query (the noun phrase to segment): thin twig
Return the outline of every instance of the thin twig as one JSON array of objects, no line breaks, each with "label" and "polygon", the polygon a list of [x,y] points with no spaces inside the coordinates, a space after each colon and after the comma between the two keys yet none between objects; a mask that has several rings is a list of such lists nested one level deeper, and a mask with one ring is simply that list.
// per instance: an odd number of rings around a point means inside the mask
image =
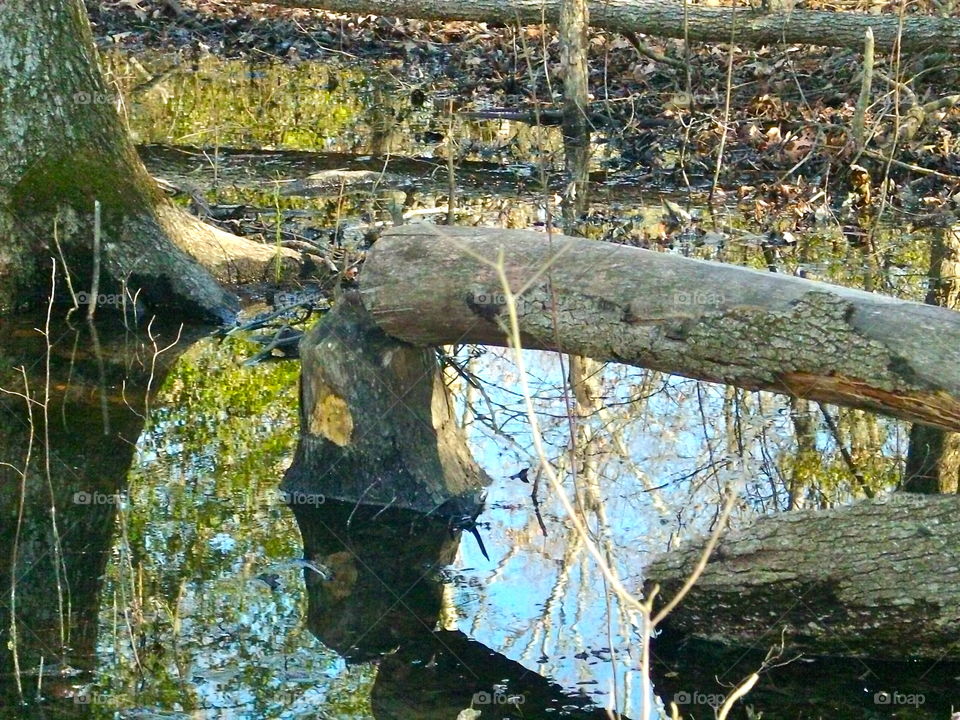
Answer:
[{"label": "thin twig", "polygon": [[101,246],[101,205],[99,200],[94,201],[94,225],[93,248],[93,262],[91,290],[87,314],[87,321],[93,322],[99,294],[100,272],[100,266],[101,260],[100,256]]},{"label": "thin twig", "polygon": [[715,193],[718,186],[728,129],[732,93],[733,75],[733,64],[735,47],[736,19],[736,3],[730,6],[731,34],[726,73],[724,111],[723,115],[722,130],[715,169],[710,191],[708,197],[708,202],[712,202]]}]

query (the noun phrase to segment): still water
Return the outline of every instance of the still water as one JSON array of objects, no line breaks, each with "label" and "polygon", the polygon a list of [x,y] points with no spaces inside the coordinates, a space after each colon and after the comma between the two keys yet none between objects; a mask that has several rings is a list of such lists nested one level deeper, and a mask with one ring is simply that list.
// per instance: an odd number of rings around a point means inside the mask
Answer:
[{"label": "still water", "polygon": [[[453,718],[472,705],[484,717],[607,717],[604,707],[634,719],[676,700],[684,717],[713,717],[713,704],[759,665],[767,647],[745,654],[660,637],[654,649],[653,695],[643,694],[638,628],[613,596],[538,468],[513,358],[507,350],[452,349],[481,384],[478,389],[451,375],[451,389],[474,456],[493,479],[478,526],[487,555],[474,538],[408,515],[318,501],[293,513],[276,489],[297,444],[297,361],[246,365],[259,348],[242,335],[214,340],[207,329],[100,326],[96,332],[40,317],[5,319],[0,326],[0,491],[3,567],[1,703],[5,717]],[[396,216],[433,217],[446,203],[444,144],[452,136],[458,145],[459,223],[534,228],[550,220],[553,178],[559,145],[554,129],[457,120],[454,132],[440,102],[413,106],[391,69],[305,64],[295,68],[215,61],[179,66],[139,95],[123,57],[112,57],[110,66],[131,93],[130,120],[151,171],[192,188],[216,210],[235,208],[234,221],[273,243],[297,237],[361,250],[367,230]],[[819,418],[817,406],[613,365],[598,368],[593,378],[604,409],[570,423],[564,361],[554,354],[527,352],[524,357],[548,453],[592,536],[629,590],[639,590],[650,557],[708,529],[725,481],[739,480],[744,490],[732,522],[783,509],[791,482],[810,507],[846,503],[854,494],[835,436],[822,429],[812,435],[815,457],[799,448],[794,417]],[[791,273],[801,267],[834,282],[922,299],[928,236],[905,228],[887,228],[881,236],[889,262],[877,265],[830,224],[811,227],[797,247],[762,247],[771,220],[738,206],[698,214],[728,240],[704,242],[703,231],[677,237],[664,223],[660,194],[644,186],[600,181],[592,224],[597,237]],[[770,671],[736,711],[738,717],[948,718],[960,670],[940,664],[802,659]],[[830,409],[867,482],[880,493],[897,485],[908,440],[905,424],[855,411]],[[385,185],[306,195],[287,194],[285,186],[313,172],[334,168],[389,170],[396,178]],[[143,62],[161,68],[174,60],[160,56]],[[892,708],[885,691],[906,699]]]}]

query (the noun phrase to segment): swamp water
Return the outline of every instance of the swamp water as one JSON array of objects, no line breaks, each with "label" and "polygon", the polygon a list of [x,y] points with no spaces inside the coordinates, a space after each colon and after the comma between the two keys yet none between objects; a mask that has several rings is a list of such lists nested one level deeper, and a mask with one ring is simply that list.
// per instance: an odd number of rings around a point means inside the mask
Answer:
[{"label": "swamp water", "polygon": [[[507,350],[458,348],[457,357],[482,381],[482,391],[451,376],[451,386],[476,459],[493,478],[479,528],[489,560],[474,539],[393,511],[372,519],[365,510],[320,502],[289,507],[276,489],[297,443],[297,362],[244,364],[259,348],[241,336],[218,341],[199,330],[179,335],[176,327],[76,329],[47,321],[43,317],[3,320],[0,331],[0,437],[3,548],[17,548],[2,564],[4,590],[1,638],[17,647],[18,673],[5,651],[0,700],[7,717],[278,718],[452,718],[471,705],[485,717],[605,717],[602,706],[639,719],[643,695],[638,631],[613,596],[544,480],[538,488],[539,520],[529,485],[512,476],[536,463],[513,358]],[[196,67],[180,66],[128,102],[131,122],[151,171],[194,190],[193,204],[236,208],[235,222],[261,228],[268,243],[296,236],[361,250],[368,228],[401,214],[430,218],[446,201],[444,103],[410,105],[410,88],[391,68],[253,66],[204,58]],[[824,431],[813,435],[814,453],[800,449],[791,417],[817,417],[817,406],[610,364],[594,377],[604,410],[577,422],[572,444],[559,357],[530,351],[524,357],[547,448],[594,537],[629,589],[639,589],[649,557],[710,527],[724,481],[746,479],[733,524],[784,508],[790,482],[810,506],[849,501],[851,480],[834,438]],[[738,717],[947,718],[958,693],[960,669],[931,663],[801,660],[769,672],[735,712]],[[549,192],[535,189],[545,163],[549,181],[558,166],[556,130],[457,120],[459,223],[530,227],[546,221]],[[830,281],[922,299],[929,237],[891,228],[881,235],[891,261],[878,269],[835,228],[823,227],[774,252],[757,241],[703,242],[703,233],[670,240],[670,251],[791,272],[801,265]],[[712,704],[758,667],[767,647],[752,656],[663,638],[654,645],[654,702],[677,700],[683,717],[713,717]],[[877,491],[895,487],[906,450],[908,426],[861,412],[831,408],[842,440],[852,448],[864,478]],[[660,195],[609,180],[597,187],[596,236],[647,245],[665,244]],[[287,184],[320,170],[347,169],[391,172],[391,182],[303,197],[283,194]],[[712,218],[730,238],[758,238],[768,231],[732,208]],[[110,63],[127,88],[135,83],[123,57]],[[160,56],[141,60],[155,72],[172,63]],[[18,620],[10,637],[11,600]]]}]

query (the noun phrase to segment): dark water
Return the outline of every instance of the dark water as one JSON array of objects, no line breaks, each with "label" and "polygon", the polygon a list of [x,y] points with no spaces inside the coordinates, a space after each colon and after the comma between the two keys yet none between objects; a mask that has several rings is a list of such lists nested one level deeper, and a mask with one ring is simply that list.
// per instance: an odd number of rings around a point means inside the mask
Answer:
[{"label": "dark water", "polygon": [[[604,717],[589,705],[614,706],[630,717],[642,716],[639,637],[626,612],[604,593],[603,580],[556,503],[541,489],[546,537],[535,518],[527,486],[506,476],[523,462],[529,441],[520,418],[508,419],[494,433],[476,419],[471,447],[494,480],[480,525],[489,561],[469,534],[453,536],[445,525],[396,511],[383,513],[330,502],[289,510],[275,490],[296,442],[296,363],[242,366],[255,347],[245,341],[187,337],[155,359],[153,341],[119,328],[101,328],[95,343],[87,330],[51,330],[49,395],[46,346],[34,322],[4,322],[3,389],[20,392],[24,369],[35,399],[33,442],[23,398],[3,395],[3,476],[3,547],[13,548],[20,502],[18,470],[31,450],[16,566],[17,653],[26,708],[21,710],[9,652],[5,652],[1,692],[7,716],[103,717],[149,710],[143,717],[454,717],[473,702],[485,717]],[[661,509],[708,502],[712,490],[698,490],[679,473],[697,454],[692,420],[680,397],[695,384],[667,380],[659,395],[640,404],[635,391],[648,379],[638,370],[610,367],[603,375],[611,408],[622,407],[585,449],[577,480],[586,518],[630,588],[638,586],[645,558],[685,532],[665,518]],[[946,717],[957,687],[957,668],[933,663],[803,660],[769,671],[745,702],[766,717]],[[709,704],[758,667],[763,654],[723,653],[717,647],[662,638],[654,646],[654,690],[659,699],[685,701],[684,717],[712,715]],[[510,360],[496,354],[476,361],[494,404],[510,408]],[[557,409],[554,358],[528,353],[541,410]],[[622,424],[619,440],[631,449],[633,459],[601,454],[612,425]],[[638,461],[669,485],[651,494],[627,467]],[[9,562],[4,567],[3,641],[9,641]],[[722,415],[722,390],[704,387],[706,410]],[[563,425],[546,422],[545,439],[562,451]],[[165,347],[177,333],[172,327],[158,333],[157,347]],[[693,510],[684,523],[696,528],[700,516]],[[671,434],[671,453],[660,445]],[[779,433],[774,422],[765,441]]]}]

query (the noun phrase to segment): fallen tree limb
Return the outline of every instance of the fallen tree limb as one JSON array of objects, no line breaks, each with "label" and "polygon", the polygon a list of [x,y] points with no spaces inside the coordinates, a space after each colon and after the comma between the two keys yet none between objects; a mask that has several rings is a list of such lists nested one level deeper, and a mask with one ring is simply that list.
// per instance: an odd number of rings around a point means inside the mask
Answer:
[{"label": "fallen tree limb", "polygon": [[521,335],[525,347],[556,350],[645,367],[699,379],[862,408],[950,430],[960,430],[960,312],[788,276],[582,239],[524,231],[412,225],[391,229],[371,248],[361,274],[362,301],[380,328],[393,337],[421,346],[467,343],[505,345],[506,298],[492,266],[501,254],[518,304]]},{"label": "fallen tree limb", "polygon": [[[780,643],[782,630],[789,649],[816,654],[901,659],[908,657],[960,659],[960,497],[899,494],[830,510],[799,511],[761,518],[747,528],[726,533],[692,591],[665,621],[670,630],[714,641],[762,650]],[[668,600],[682,584],[701,553],[697,544],[657,557],[647,570],[646,593],[659,583],[661,597]]]},{"label": "fallen tree limb", "polygon": [[[733,17],[730,9],[690,5],[686,8],[689,38],[694,41],[729,42],[732,34],[736,43],[755,45],[806,44],[860,49],[867,28],[872,28],[877,49],[887,51],[895,48],[900,28],[897,14],[875,15],[859,13],[798,10],[787,12],[767,12],[760,10],[738,10]],[[474,0],[468,3],[445,0],[269,0],[270,4],[286,7],[314,8],[334,12],[439,20],[459,20],[508,24],[558,24],[561,0]],[[590,3],[589,12],[592,26],[616,32],[683,38],[685,31],[684,6],[675,0],[607,0]],[[960,20],[952,18],[909,16],[904,18],[900,46],[903,52],[928,52],[934,48],[939,51],[960,49]]]}]

